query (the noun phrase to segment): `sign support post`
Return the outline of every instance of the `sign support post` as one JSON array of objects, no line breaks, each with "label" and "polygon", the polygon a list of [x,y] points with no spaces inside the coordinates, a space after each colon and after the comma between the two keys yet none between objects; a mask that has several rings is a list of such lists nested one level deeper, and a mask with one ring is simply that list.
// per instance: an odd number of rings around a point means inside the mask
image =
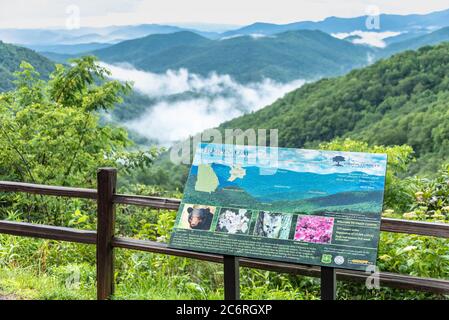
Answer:
[{"label": "sign support post", "polygon": [[336,272],[335,268],[331,267],[326,267],[322,266],[321,269],[321,300],[336,300]]},{"label": "sign support post", "polygon": [[223,256],[224,262],[224,292],[225,300],[240,300],[240,292],[239,269],[239,261],[238,257],[234,256],[225,255]]}]

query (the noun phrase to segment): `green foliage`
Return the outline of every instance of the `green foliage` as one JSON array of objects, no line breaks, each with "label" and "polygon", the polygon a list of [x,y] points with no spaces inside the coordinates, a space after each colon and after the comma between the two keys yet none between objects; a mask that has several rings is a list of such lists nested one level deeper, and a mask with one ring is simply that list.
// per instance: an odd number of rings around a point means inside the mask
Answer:
[{"label": "green foliage", "polygon": [[122,101],[121,95],[130,91],[130,84],[113,81],[105,81],[108,71],[98,65],[93,57],[87,57],[74,61],[70,68],[59,65],[51,76],[51,80],[47,83],[39,79],[39,75],[29,63],[23,63],[16,79],[17,89],[0,95],[0,178],[7,180],[62,185],[76,185],[90,187],[95,186],[95,173],[99,166],[118,166],[126,170],[136,167],[144,167],[150,164],[158,152],[154,149],[147,152],[124,152],[132,145],[125,130],[106,125],[99,125],[99,111],[111,109],[114,105]]},{"label": "green foliage", "polygon": [[54,65],[49,59],[45,58],[33,51],[28,49],[4,43],[0,40],[0,93],[14,88],[14,72],[18,71],[22,61],[26,61],[35,66],[36,70],[45,78],[54,70]]},{"label": "green foliage", "polygon": [[[132,143],[128,138],[126,130],[116,127],[100,124],[100,112],[111,109],[122,100],[121,96],[130,91],[130,84],[106,80],[109,72],[98,65],[92,56],[74,60],[70,67],[58,65],[48,82],[41,80],[38,72],[28,63],[21,63],[21,71],[16,73],[16,90],[0,94],[0,180],[29,182],[52,185],[91,187],[96,186],[96,172],[99,167],[117,167],[124,176],[137,168],[142,170],[150,166],[158,153],[157,149],[130,151]],[[0,217],[10,217],[15,215],[17,218],[53,224],[67,225],[88,228],[95,225],[95,206],[85,201],[75,200],[63,202],[44,197],[21,194],[0,195]]]},{"label": "green foliage", "polygon": [[378,267],[383,270],[416,276],[438,278],[446,279],[449,275],[449,254],[448,256],[449,242],[447,239],[436,238],[413,235],[405,235],[386,233],[382,233],[379,250]]},{"label": "green foliage", "polygon": [[155,185],[165,190],[174,191],[183,191],[189,172],[189,166],[185,165],[174,165],[165,153],[164,155],[158,158],[151,167],[144,170],[139,169],[135,170],[125,177],[120,183],[124,185],[134,184]]},{"label": "green foliage", "polygon": [[410,184],[411,188],[410,189],[414,194],[414,200],[410,211],[403,214],[404,217],[409,219],[424,220],[430,220],[440,222],[449,222],[449,165],[445,165],[439,172],[439,173],[435,178],[431,179],[426,178],[422,179],[416,178]]}]

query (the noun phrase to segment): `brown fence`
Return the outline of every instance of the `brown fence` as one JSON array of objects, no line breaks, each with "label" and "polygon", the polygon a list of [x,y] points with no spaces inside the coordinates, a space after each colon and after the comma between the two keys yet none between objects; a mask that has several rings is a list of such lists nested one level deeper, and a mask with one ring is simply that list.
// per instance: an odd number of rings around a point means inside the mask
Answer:
[{"label": "brown fence", "polygon": [[[0,221],[0,233],[18,236],[22,236],[96,245],[97,255],[97,299],[108,299],[113,293],[113,278],[114,248],[130,249],[189,258],[219,263],[224,263],[225,288],[225,299],[237,299],[239,295],[239,284],[238,277],[239,266],[316,277],[320,277],[324,281],[329,278],[329,272],[321,272],[327,269],[318,267],[245,258],[241,258],[174,249],[170,248],[164,243],[120,237],[114,236],[115,204],[133,205],[160,209],[177,210],[180,204],[180,200],[172,199],[116,194],[116,170],[111,168],[99,169],[97,177],[98,185],[97,189],[70,188],[0,181],[0,192],[20,192],[35,194],[96,200],[98,217],[97,230],[93,231],[9,221]],[[449,280],[418,277],[386,272],[379,272],[380,285],[399,289],[423,291],[440,294],[449,294]],[[382,218],[381,230],[387,232],[414,234],[444,238],[449,238],[449,224],[421,222]],[[336,269],[333,273],[337,280],[346,281],[364,282],[371,274],[359,271]],[[326,296],[322,286],[322,298],[332,298],[332,294]],[[331,284],[331,291],[335,291]]]}]

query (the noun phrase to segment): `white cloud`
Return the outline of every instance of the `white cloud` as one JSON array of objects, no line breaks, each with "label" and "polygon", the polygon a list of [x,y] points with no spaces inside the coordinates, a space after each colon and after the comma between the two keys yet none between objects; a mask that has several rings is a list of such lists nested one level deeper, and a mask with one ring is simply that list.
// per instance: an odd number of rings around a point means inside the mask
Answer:
[{"label": "white cloud", "polygon": [[246,36],[243,34],[236,34],[234,35],[228,36],[220,38],[219,40],[221,41],[237,38]]},{"label": "white cloud", "polygon": [[257,40],[258,39],[270,37],[268,38],[273,38],[277,37],[275,36],[270,35],[270,36],[264,34],[254,33],[249,35],[241,34],[237,34],[220,38],[219,40],[222,41],[237,38],[242,37],[246,37],[248,36],[252,38]]},{"label": "white cloud", "polygon": [[[213,73],[206,77],[191,73],[186,68],[174,71],[169,70],[163,74],[158,74],[137,70],[128,65],[115,66],[101,63],[112,72],[112,78],[122,81],[134,81],[134,87],[137,91],[150,97],[159,99],[156,104],[148,107],[147,111],[138,119],[129,122],[125,124],[129,129],[133,130],[146,137],[157,140],[162,144],[168,145],[173,142],[181,140],[210,128],[214,128],[223,122],[239,116],[245,113],[257,110],[272,103],[289,92],[303,85],[306,81],[298,80],[283,84],[267,79],[257,83],[252,83],[244,85],[237,82],[228,75],[220,75]],[[173,94],[192,93],[189,97],[174,98]]]},{"label": "white cloud", "polygon": [[266,38],[267,37],[271,38],[275,38],[275,36],[269,36],[264,34],[256,33],[252,33],[254,34],[250,34],[250,38],[251,37],[254,39]]},{"label": "white cloud", "polygon": [[390,31],[382,32],[367,32],[358,30],[348,33],[335,33],[331,35],[339,39],[343,39],[352,36],[357,37],[350,42],[357,44],[364,44],[376,47],[382,48],[386,47],[386,43],[385,43],[384,39],[391,37],[397,36],[401,34],[401,32],[394,32]]},{"label": "white cloud", "polygon": [[164,95],[169,95],[178,94],[189,90],[192,87],[194,79],[189,79],[189,74],[187,70],[183,69],[176,71],[169,70],[163,74],[159,74],[141,71],[136,69],[129,64],[112,65],[104,63],[99,63],[103,66],[110,70],[113,78],[122,81],[134,81],[134,89],[142,93],[151,97],[156,97]]}]

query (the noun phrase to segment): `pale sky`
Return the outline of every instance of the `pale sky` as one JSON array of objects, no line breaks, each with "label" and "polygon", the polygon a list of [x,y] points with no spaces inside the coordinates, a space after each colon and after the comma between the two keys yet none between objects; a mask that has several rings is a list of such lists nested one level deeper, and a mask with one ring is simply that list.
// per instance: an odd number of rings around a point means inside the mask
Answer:
[{"label": "pale sky", "polygon": [[448,0],[315,0],[157,0],[8,0],[0,0],[0,28],[36,28],[53,27],[64,28],[70,20],[79,13],[80,27],[93,26],[122,25],[146,23],[209,23],[243,25],[259,21],[277,23],[286,23],[307,20],[320,20],[328,16],[351,17],[363,15],[372,12],[374,6],[382,13],[408,14],[413,13],[426,13],[449,8]]}]

